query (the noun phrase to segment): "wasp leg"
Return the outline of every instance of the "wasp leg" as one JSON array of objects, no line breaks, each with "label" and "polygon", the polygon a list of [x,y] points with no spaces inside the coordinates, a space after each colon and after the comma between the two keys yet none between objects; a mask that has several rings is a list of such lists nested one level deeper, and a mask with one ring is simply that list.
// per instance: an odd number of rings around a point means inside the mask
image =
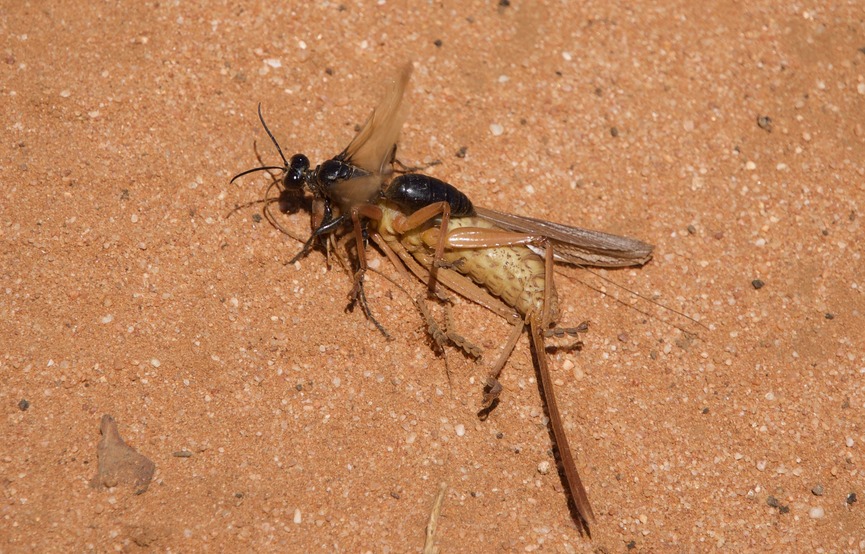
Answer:
[{"label": "wasp leg", "polygon": [[428,287],[431,292],[435,291],[439,266],[442,260],[445,246],[447,233],[444,232],[449,227],[451,208],[447,202],[437,202],[423,207],[406,217],[399,218],[394,221],[394,228],[397,233],[404,234],[410,230],[414,229],[435,218],[441,216],[441,222],[439,226],[439,238],[437,242],[434,256],[429,270],[430,276]]},{"label": "wasp leg", "polygon": [[360,217],[375,218],[381,219],[381,210],[372,204],[362,204],[351,208],[351,218],[353,225],[353,232],[356,242],[358,268],[354,274],[353,285],[349,297],[353,302],[357,301],[365,315],[387,339],[392,339],[391,336],[373,315],[368,305],[363,285],[364,276],[367,269],[365,242]]},{"label": "wasp leg", "polygon": [[394,154],[392,158],[392,164],[399,167],[398,169],[394,168],[394,172],[402,174],[409,173],[413,173],[423,171],[431,167],[442,164],[442,160],[434,160],[430,163],[417,166],[408,166],[398,159],[396,157],[396,148],[394,148]]}]

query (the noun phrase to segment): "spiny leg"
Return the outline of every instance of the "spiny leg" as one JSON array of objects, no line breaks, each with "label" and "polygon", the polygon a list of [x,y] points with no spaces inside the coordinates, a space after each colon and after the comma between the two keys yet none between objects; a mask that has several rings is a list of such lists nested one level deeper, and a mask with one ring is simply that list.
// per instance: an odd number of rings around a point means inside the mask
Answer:
[{"label": "spiny leg", "polygon": [[446,375],[448,379],[449,389],[452,390],[452,384],[450,370],[445,346],[448,341],[448,337],[435,320],[429,310],[423,297],[419,296],[414,299],[415,304],[421,313],[423,319],[427,327],[427,332],[432,339],[437,347],[438,352],[440,352],[445,362]]},{"label": "spiny leg", "polygon": [[487,418],[490,411],[494,408],[496,403],[503,388],[498,380],[504,366],[511,354],[525,326],[524,322],[520,321],[518,324],[514,325],[510,335],[493,368],[488,376],[484,392],[482,407],[478,414],[482,420]]},{"label": "spiny leg", "polygon": [[389,341],[391,336],[373,315],[368,305],[363,284],[364,276],[367,268],[365,242],[360,217],[365,217],[375,219],[381,219],[381,210],[376,206],[369,204],[363,204],[351,208],[351,218],[353,225],[353,233],[356,241],[358,268],[354,273],[353,284],[349,297],[352,303],[357,301],[365,315]]},{"label": "spiny leg", "polygon": [[462,350],[467,355],[477,360],[482,357],[482,349],[478,346],[471,342],[458,332],[456,331],[456,327],[453,321],[452,312],[449,304],[445,303],[443,308],[445,316],[445,333],[450,342]]}]

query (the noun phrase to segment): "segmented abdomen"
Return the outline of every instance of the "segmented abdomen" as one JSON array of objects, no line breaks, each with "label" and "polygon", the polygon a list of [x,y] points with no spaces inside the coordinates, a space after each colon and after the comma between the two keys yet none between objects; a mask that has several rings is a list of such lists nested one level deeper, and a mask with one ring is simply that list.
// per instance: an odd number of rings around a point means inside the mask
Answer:
[{"label": "segmented abdomen", "polygon": [[[545,290],[545,260],[524,246],[503,247],[452,250],[446,248],[443,255],[444,261],[456,270],[470,278],[477,284],[502,300],[524,316],[543,310]],[[420,264],[429,269],[434,255],[438,233],[424,232],[435,228],[440,222],[431,222],[417,229],[413,229],[401,236],[395,234],[390,226],[390,219],[399,215],[396,210],[385,210],[385,216],[380,224],[380,229],[386,240],[398,240]],[[501,229],[492,223],[479,217],[459,217],[450,220],[449,231],[462,227]],[[555,318],[557,306],[555,289],[549,291],[550,315]]]}]

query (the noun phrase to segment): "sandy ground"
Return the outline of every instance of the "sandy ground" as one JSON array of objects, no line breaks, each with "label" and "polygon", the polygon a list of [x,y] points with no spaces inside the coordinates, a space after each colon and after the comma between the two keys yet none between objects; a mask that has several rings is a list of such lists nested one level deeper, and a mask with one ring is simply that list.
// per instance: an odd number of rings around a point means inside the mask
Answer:
[{"label": "sandy ground", "polygon": [[[0,291],[0,550],[5,551],[418,551],[440,482],[447,485],[435,540],[443,552],[512,551],[865,551],[865,310],[862,255],[865,166],[865,10],[862,3],[717,2],[708,7],[666,0],[653,3],[447,2],[317,3],[295,11],[275,3],[5,3],[1,6]],[[411,297],[423,290],[374,253],[372,262],[409,292],[375,273],[367,279],[371,306],[395,338],[388,341],[357,311],[345,313],[350,277],[317,251],[293,266],[286,264],[302,245],[261,220],[261,204],[232,209],[263,197],[268,181],[262,173],[229,185],[231,175],[256,165],[254,140],[267,163],[279,162],[256,118],[258,102],[287,155],[303,151],[316,163],[339,153],[380,97],[387,78],[407,59],[415,63],[400,157],[410,163],[441,160],[430,172],[457,185],[481,205],[641,238],[656,245],[656,259],[641,269],[593,274],[565,266],[556,275],[566,325],[590,320],[583,351],[549,355],[571,444],[597,516],[591,537],[579,533],[556,471],[538,472],[551,458],[551,440],[525,336],[504,371],[502,403],[484,423],[476,418],[484,376],[509,328],[503,320],[464,301],[454,308],[458,325],[489,352],[478,364],[449,349],[446,362],[433,351]],[[112,414],[126,443],[156,463],[156,476],[145,494],[128,487],[93,489],[102,414]],[[302,211],[279,219],[297,237],[309,234],[309,214]]]}]

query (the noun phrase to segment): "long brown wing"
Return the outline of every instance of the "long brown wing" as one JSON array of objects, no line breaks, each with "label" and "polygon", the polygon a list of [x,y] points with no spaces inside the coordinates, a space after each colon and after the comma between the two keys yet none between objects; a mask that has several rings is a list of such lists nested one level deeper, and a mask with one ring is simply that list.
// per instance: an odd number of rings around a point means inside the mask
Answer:
[{"label": "long brown wing", "polygon": [[486,208],[476,207],[476,214],[508,230],[543,236],[553,242],[555,260],[582,266],[611,267],[622,267],[643,265],[651,259],[653,246],[636,239],[585,229],[528,217],[509,214]]},{"label": "long brown wing", "polygon": [[337,158],[373,173],[386,173],[387,166],[391,161],[400,132],[406,116],[407,109],[402,100],[413,68],[410,62],[400,69],[383,99],[370,115],[356,136]]}]

